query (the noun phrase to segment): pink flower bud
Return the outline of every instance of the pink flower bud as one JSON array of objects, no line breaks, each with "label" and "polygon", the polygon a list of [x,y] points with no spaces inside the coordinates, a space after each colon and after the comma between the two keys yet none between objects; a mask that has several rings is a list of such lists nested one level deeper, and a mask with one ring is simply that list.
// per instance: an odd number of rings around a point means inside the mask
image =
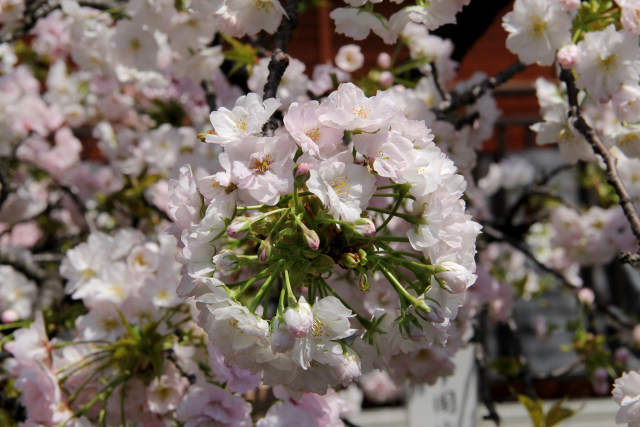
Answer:
[{"label": "pink flower bud", "polygon": [[214,256],[212,260],[215,266],[216,271],[220,272],[224,275],[229,275],[233,270],[237,268],[238,264],[238,259],[237,255],[233,252],[229,251],[224,251]]},{"label": "pink flower bud", "polygon": [[388,68],[391,64],[391,57],[388,53],[384,52],[383,52],[378,55],[377,59],[377,63],[380,68],[384,69]]},{"label": "pink flower bud", "polygon": [[302,297],[296,308],[288,307],[284,315],[285,321],[287,325],[288,331],[291,335],[297,338],[304,338],[310,331],[313,324],[313,316],[311,306]]},{"label": "pink flower bud", "polygon": [[354,222],[354,229],[363,236],[367,237],[371,237],[376,233],[376,229],[375,225],[371,219],[367,218],[360,218]]},{"label": "pink flower bud", "polygon": [[295,167],[294,172],[294,179],[296,187],[300,186],[303,183],[307,181],[310,177],[310,167],[308,163],[300,163]]},{"label": "pink flower bud", "polygon": [[296,177],[302,175],[308,175],[310,172],[310,167],[308,163],[301,163],[296,166],[295,171],[295,175]]},{"label": "pink flower bud", "polygon": [[560,0],[559,2],[561,6],[565,11],[569,11],[574,10],[579,8],[581,3],[581,0]]},{"label": "pink flower bud", "polygon": [[237,239],[242,239],[248,234],[246,230],[242,230],[247,226],[247,220],[237,220],[230,223],[226,230],[226,233],[229,237]]},{"label": "pink flower bud", "polygon": [[602,368],[598,368],[594,373],[593,383],[592,386],[595,393],[600,395],[604,395],[609,393],[610,384],[609,377],[606,369]]},{"label": "pink flower bud", "polygon": [[614,356],[616,360],[623,364],[627,363],[630,356],[630,352],[628,348],[624,347],[620,347],[615,351]]},{"label": "pink flower bud", "polygon": [[1,319],[3,323],[12,323],[17,321],[20,319],[18,313],[12,309],[8,309],[3,312],[1,316]]},{"label": "pink flower bud", "polygon": [[587,306],[592,306],[595,300],[595,296],[594,291],[588,288],[580,288],[577,292],[577,297],[579,301],[583,304]]},{"label": "pink flower bud", "polygon": [[379,83],[383,86],[387,87],[392,85],[394,81],[394,76],[391,72],[387,71],[382,71],[384,72],[380,73],[379,79]]},{"label": "pink flower bud", "polygon": [[318,234],[313,230],[309,229],[305,227],[303,230],[303,234],[305,241],[309,247],[313,250],[318,250],[320,244],[320,240]]},{"label": "pink flower bud", "polygon": [[264,240],[260,245],[259,250],[259,254],[258,258],[259,262],[264,263],[270,257],[272,248],[270,243],[268,240]]},{"label": "pink flower bud", "polygon": [[286,324],[277,317],[273,320],[274,329],[273,327],[271,346],[273,353],[281,353],[285,352],[289,350],[293,347],[295,343],[295,339],[289,332]]},{"label": "pink flower bud", "polygon": [[468,271],[466,268],[455,262],[451,261],[444,261],[438,265],[436,277],[445,282],[448,289],[453,293],[462,293],[475,282],[477,276]]},{"label": "pink flower bud", "polygon": [[565,69],[570,69],[574,68],[577,62],[578,58],[579,51],[576,45],[571,44],[563,47],[558,51],[557,56],[558,63]]},{"label": "pink flower bud", "polygon": [[635,343],[640,345],[640,324],[639,324],[635,326],[632,331],[632,338]]}]

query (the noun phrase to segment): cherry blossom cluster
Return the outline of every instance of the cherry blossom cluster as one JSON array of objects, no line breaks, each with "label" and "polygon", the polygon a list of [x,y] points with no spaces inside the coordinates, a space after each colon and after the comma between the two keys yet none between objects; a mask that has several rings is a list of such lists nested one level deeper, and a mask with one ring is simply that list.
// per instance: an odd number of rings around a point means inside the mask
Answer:
[{"label": "cherry blossom cluster", "polygon": [[[199,322],[225,355],[252,372],[264,371],[265,384],[284,385],[288,390],[324,393],[328,386],[349,383],[374,364],[391,357],[410,358],[422,349],[445,352],[443,360],[455,350],[447,350],[447,340],[456,335],[454,321],[468,286],[475,281],[475,239],[480,226],[470,220],[460,199],[465,183],[453,164],[434,143],[431,131],[422,123],[400,115],[387,91],[368,98],[353,84],[343,84],[322,102],[292,103],[284,117],[285,128],[270,137],[262,136],[262,127],[280,104],[275,98],[262,101],[256,93],[240,98],[232,110],[221,109],[210,114],[214,130],[204,136],[205,142],[222,146],[219,171],[194,170],[185,165],[178,180],[173,182],[169,212],[181,231],[182,251],[189,275],[178,290],[183,296],[195,294],[203,307]],[[438,374],[406,373],[405,377],[425,375],[431,383]],[[362,306],[362,297],[369,303],[360,312],[351,305]],[[386,299],[376,298],[366,296],[388,294]]]},{"label": "cherry blossom cluster", "polygon": [[[456,14],[461,11],[463,6],[469,4],[470,0],[436,0],[427,2],[417,1],[415,5],[405,6],[387,18],[379,12],[374,11],[375,5],[382,1],[345,0],[348,6],[335,8],[331,13],[336,27],[335,31],[357,40],[364,40],[371,32],[378,36],[387,44],[394,44],[409,22],[419,24],[429,31],[434,30],[443,25],[456,22]],[[403,4],[404,0],[393,0],[394,3]]]},{"label": "cherry blossom cluster", "polygon": [[[98,232],[90,235],[88,241],[69,250],[60,270],[67,279],[66,292],[74,299],[81,299],[88,312],[78,317],[72,330],[58,332],[53,340],[40,312],[29,327],[14,331],[14,340],[5,346],[12,356],[3,364],[22,393],[28,423],[88,426],[100,421],[115,426],[123,419],[149,425],[164,425],[168,422],[181,422],[187,425],[202,425],[211,422],[227,426],[253,426],[252,405],[242,395],[256,389],[263,377],[228,363],[222,353],[210,342],[206,342],[204,331],[193,322],[191,313],[197,311],[193,305],[185,304],[176,294],[182,266],[175,260],[176,240],[171,236],[160,236],[157,241],[149,240],[137,230],[123,229],[113,236]],[[273,425],[284,420],[302,416],[311,426],[339,423],[340,417],[349,414],[345,403],[333,392],[326,396],[307,394],[296,396],[296,401],[283,391],[277,395],[282,401],[273,406],[257,425]]]}]

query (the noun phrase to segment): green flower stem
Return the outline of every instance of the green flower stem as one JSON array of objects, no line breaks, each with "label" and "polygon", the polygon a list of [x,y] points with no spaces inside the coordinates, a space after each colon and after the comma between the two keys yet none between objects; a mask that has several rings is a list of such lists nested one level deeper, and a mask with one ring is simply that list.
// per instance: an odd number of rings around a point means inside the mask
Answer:
[{"label": "green flower stem", "polygon": [[52,348],[58,349],[70,346],[84,344],[111,344],[111,342],[106,340],[86,340],[82,341],[75,341],[59,343],[55,343]]},{"label": "green flower stem", "polygon": [[398,210],[402,204],[405,195],[407,191],[405,187],[401,187],[399,190],[399,194],[397,198],[396,202],[393,207],[392,210],[384,221],[380,226],[376,228],[376,233],[377,233],[384,229],[386,226],[397,213]]},{"label": "green flower stem", "polygon": [[410,195],[406,195],[402,196],[402,194],[400,193],[375,193],[374,192],[373,197],[388,197],[392,198],[403,197],[411,199],[415,200],[415,198],[414,197]]},{"label": "green flower stem", "polygon": [[[412,215],[405,214],[401,214],[396,212],[378,208],[371,207],[367,207],[367,210],[371,211],[385,214],[390,215],[385,222],[388,223],[393,215],[403,219],[408,222],[414,224],[418,224],[421,220]],[[382,228],[378,227],[378,229]]]},{"label": "green flower stem", "polygon": [[259,244],[262,243],[262,240],[252,235],[247,235],[246,238],[247,239],[254,242]]},{"label": "green flower stem", "polygon": [[58,382],[62,384],[71,376],[75,373],[109,356],[112,351],[104,350],[99,352],[93,353],[86,358],[68,364],[62,367],[57,370],[58,374],[62,373],[75,366],[76,367],[60,378],[59,378]]},{"label": "green flower stem", "polygon": [[[107,367],[113,363],[113,360],[108,360],[97,368],[96,368],[92,374],[85,379],[74,393],[69,397],[67,401],[69,406],[72,405],[75,400],[86,385],[90,382]],[[91,407],[89,406],[87,410]]]},{"label": "green flower stem", "polygon": [[394,83],[400,84],[406,87],[411,88],[413,89],[417,87],[417,85],[416,83],[406,79],[404,79],[398,76],[394,76]]},{"label": "green flower stem", "polygon": [[421,270],[426,270],[427,274],[432,275],[440,271],[437,266],[415,262],[406,259],[401,257],[397,257],[392,255],[387,257],[393,259],[393,261],[404,265],[408,267],[414,267]]},{"label": "green flower stem", "polygon": [[303,223],[302,222],[300,218],[303,215],[301,214],[297,215],[293,215],[294,220],[299,227],[303,230],[308,227]]},{"label": "green flower stem", "polygon": [[378,241],[376,245],[380,247],[378,248],[383,250],[372,253],[378,255],[387,255],[391,253],[395,255],[411,257],[420,261],[426,261],[423,255],[413,253],[404,251],[398,251],[393,249],[388,245],[383,242]]},{"label": "green flower stem", "polygon": [[403,298],[407,301],[417,309],[428,313],[432,311],[425,303],[409,293],[398,281],[394,275],[381,263],[378,267],[383,274],[394,288],[402,300]]},{"label": "green flower stem", "polygon": [[283,287],[280,292],[277,313],[278,316],[283,316],[285,311],[284,301],[286,297],[287,290]]},{"label": "green flower stem", "polygon": [[[267,294],[270,289],[272,281],[279,276],[281,271],[278,269],[271,274],[263,284],[262,286],[251,302],[248,307],[251,313],[255,313],[255,311],[265,295]],[[279,267],[282,263],[278,263]]]},{"label": "green flower stem", "polygon": [[399,187],[403,186],[405,184],[391,184],[387,185],[377,186],[378,191],[379,190],[392,189],[396,189]]},{"label": "green flower stem", "polygon": [[30,326],[30,325],[34,322],[30,320],[27,320],[23,321],[5,324],[0,325],[0,331],[11,329],[15,329],[22,328]]},{"label": "green flower stem", "polygon": [[285,211],[277,221],[274,226],[269,233],[268,237],[267,235],[267,240],[270,239],[270,238],[279,227],[285,219],[292,209],[290,206],[289,208],[285,208],[281,209],[281,211]]},{"label": "green flower stem", "polygon": [[236,209],[238,211],[257,210],[262,209],[268,207],[267,205],[255,205],[251,206],[237,206]]},{"label": "green flower stem", "polygon": [[246,285],[247,282],[250,281],[253,283],[256,279],[257,280],[267,277],[268,273],[266,273],[269,269],[270,267],[264,270],[257,275],[250,279],[245,280],[228,284],[225,284],[225,287],[230,288],[236,287],[236,286],[244,284]]},{"label": "green flower stem", "polygon": [[284,281],[288,296],[288,305],[293,305],[297,303],[297,300],[293,292],[290,282],[289,274],[288,269],[284,268]]},{"label": "green flower stem", "polygon": [[401,51],[402,47],[406,46],[405,45],[404,41],[401,39],[399,39],[397,44],[396,45],[393,54],[392,52],[391,60],[389,68],[393,68]]},{"label": "green flower stem", "polygon": [[382,241],[393,242],[404,242],[408,243],[409,239],[405,237],[389,236],[376,236],[375,238],[376,242]]},{"label": "green flower stem", "polygon": [[396,68],[391,72],[396,76],[401,74],[405,72],[419,67],[425,65],[430,61],[424,58],[417,58],[419,59],[410,60]]},{"label": "green flower stem", "polygon": [[299,195],[298,194],[298,190],[297,186],[294,185],[293,195],[294,205],[296,209],[296,211],[304,211],[304,209],[300,201]]},{"label": "green flower stem", "polygon": [[280,261],[268,267],[256,276],[246,281],[245,285],[233,292],[231,296],[236,299],[250,287],[254,282],[268,276],[267,275],[268,271],[270,278],[273,273],[269,271],[280,266],[282,261]]}]

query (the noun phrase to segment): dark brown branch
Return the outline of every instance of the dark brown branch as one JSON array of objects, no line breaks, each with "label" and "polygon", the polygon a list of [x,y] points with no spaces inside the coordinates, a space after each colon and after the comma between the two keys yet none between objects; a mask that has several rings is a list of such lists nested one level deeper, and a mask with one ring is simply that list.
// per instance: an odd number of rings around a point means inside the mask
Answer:
[{"label": "dark brown branch", "polygon": [[450,100],[451,96],[448,92],[444,90],[439,79],[439,75],[435,61],[433,61],[428,65],[430,65],[430,69],[432,76],[433,81],[437,91],[441,98],[446,101]]},{"label": "dark brown branch", "polygon": [[[497,241],[505,242],[522,253],[533,262],[536,267],[558,279],[566,288],[575,291],[577,288],[569,282],[565,276],[556,270],[549,267],[542,263],[534,256],[526,245],[522,242],[512,238],[498,230],[487,224],[483,224],[483,233],[491,239]],[[603,303],[597,298],[594,303],[597,309],[606,314],[616,323],[622,328],[632,329],[636,324],[623,313],[613,306]]]},{"label": "dark brown branch", "polygon": [[491,393],[488,375],[488,364],[486,352],[486,334],[487,312],[485,308],[480,314],[477,319],[477,323],[474,327],[474,339],[475,343],[474,348],[476,369],[477,367],[479,397],[489,413],[483,416],[483,419],[493,421],[497,427],[501,425],[500,417],[496,409],[496,406]]},{"label": "dark brown branch", "polygon": [[[284,17],[277,30],[275,37],[274,49],[268,66],[269,74],[264,89],[264,99],[275,98],[283,75],[289,63],[289,59],[286,53],[286,49],[288,44],[292,38],[294,29],[296,28],[298,21],[298,7],[301,0],[288,0],[285,7],[286,17]],[[263,134],[271,137],[278,126],[277,120],[274,113],[263,127]]]},{"label": "dark brown branch", "polygon": [[439,106],[433,110],[437,116],[442,117],[462,106],[469,105],[473,103],[488,91],[494,89],[509,80],[516,74],[527,67],[524,63],[518,61],[513,64],[493,77],[489,77],[474,85],[466,91],[459,94],[455,94],[451,99],[442,101]]},{"label": "dark brown branch", "polygon": [[[602,158],[606,166],[606,176],[608,181],[613,187],[620,199],[620,204],[636,239],[640,244],[640,219],[633,205],[632,199],[618,174],[616,164],[616,159],[611,155],[606,147],[591,127],[587,123],[581,114],[578,99],[578,90],[575,84],[575,79],[572,72],[569,70],[562,69],[560,73],[560,79],[565,82],[567,89],[567,93],[569,104],[569,116],[575,129],[583,135],[586,140],[597,154]],[[637,254],[630,254],[626,257],[620,258],[629,262],[639,259]]]},{"label": "dark brown branch", "polygon": [[472,126],[480,117],[480,113],[476,111],[472,113],[461,117],[456,120],[453,124],[456,130],[460,130],[466,126]]},{"label": "dark brown branch", "polygon": [[0,209],[1,209],[8,197],[10,192],[8,183],[6,179],[2,170],[0,170]]}]

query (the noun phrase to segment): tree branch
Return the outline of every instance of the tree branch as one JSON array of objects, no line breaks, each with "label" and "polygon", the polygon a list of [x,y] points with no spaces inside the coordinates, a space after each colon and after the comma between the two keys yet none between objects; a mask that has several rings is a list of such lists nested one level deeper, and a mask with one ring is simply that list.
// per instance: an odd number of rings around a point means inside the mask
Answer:
[{"label": "tree branch", "polygon": [[451,99],[445,100],[436,108],[432,111],[440,118],[462,106],[471,104],[481,97],[488,91],[494,89],[510,79],[516,74],[528,67],[523,63],[518,61],[513,64],[493,77],[489,77],[474,85],[466,91],[459,94],[455,94]]},{"label": "tree branch", "polygon": [[[268,67],[269,73],[264,89],[264,99],[275,98],[283,75],[289,63],[289,58],[286,53],[286,49],[288,44],[292,38],[294,30],[298,22],[298,7],[301,0],[288,0],[285,8],[286,16],[282,21],[276,33],[274,48]],[[263,136],[272,136],[278,125],[276,118],[274,113],[263,127]]]},{"label": "tree branch", "polygon": [[[618,174],[616,164],[616,159],[611,155],[606,147],[591,127],[587,123],[581,114],[578,99],[578,90],[575,84],[575,78],[571,70],[562,69],[560,73],[560,80],[564,81],[566,85],[569,104],[569,117],[573,119],[572,124],[575,129],[583,135],[587,142],[591,145],[593,149],[604,161],[606,168],[606,176],[608,181],[614,188],[620,199],[620,204],[636,239],[640,244],[640,219],[633,205],[632,199]],[[637,253],[624,255],[619,259],[631,262],[640,260],[640,255]]]},{"label": "tree branch", "polygon": [[[553,276],[561,282],[564,286],[573,291],[577,288],[567,280],[564,275],[556,270],[549,267],[542,263],[535,257],[524,243],[518,240],[512,238],[498,230],[487,224],[483,224],[483,233],[493,240],[505,242],[522,253],[533,262],[536,267],[545,272]],[[594,303],[599,310],[606,314],[622,328],[633,328],[636,324],[623,313],[613,306],[603,303],[597,298]]]}]

